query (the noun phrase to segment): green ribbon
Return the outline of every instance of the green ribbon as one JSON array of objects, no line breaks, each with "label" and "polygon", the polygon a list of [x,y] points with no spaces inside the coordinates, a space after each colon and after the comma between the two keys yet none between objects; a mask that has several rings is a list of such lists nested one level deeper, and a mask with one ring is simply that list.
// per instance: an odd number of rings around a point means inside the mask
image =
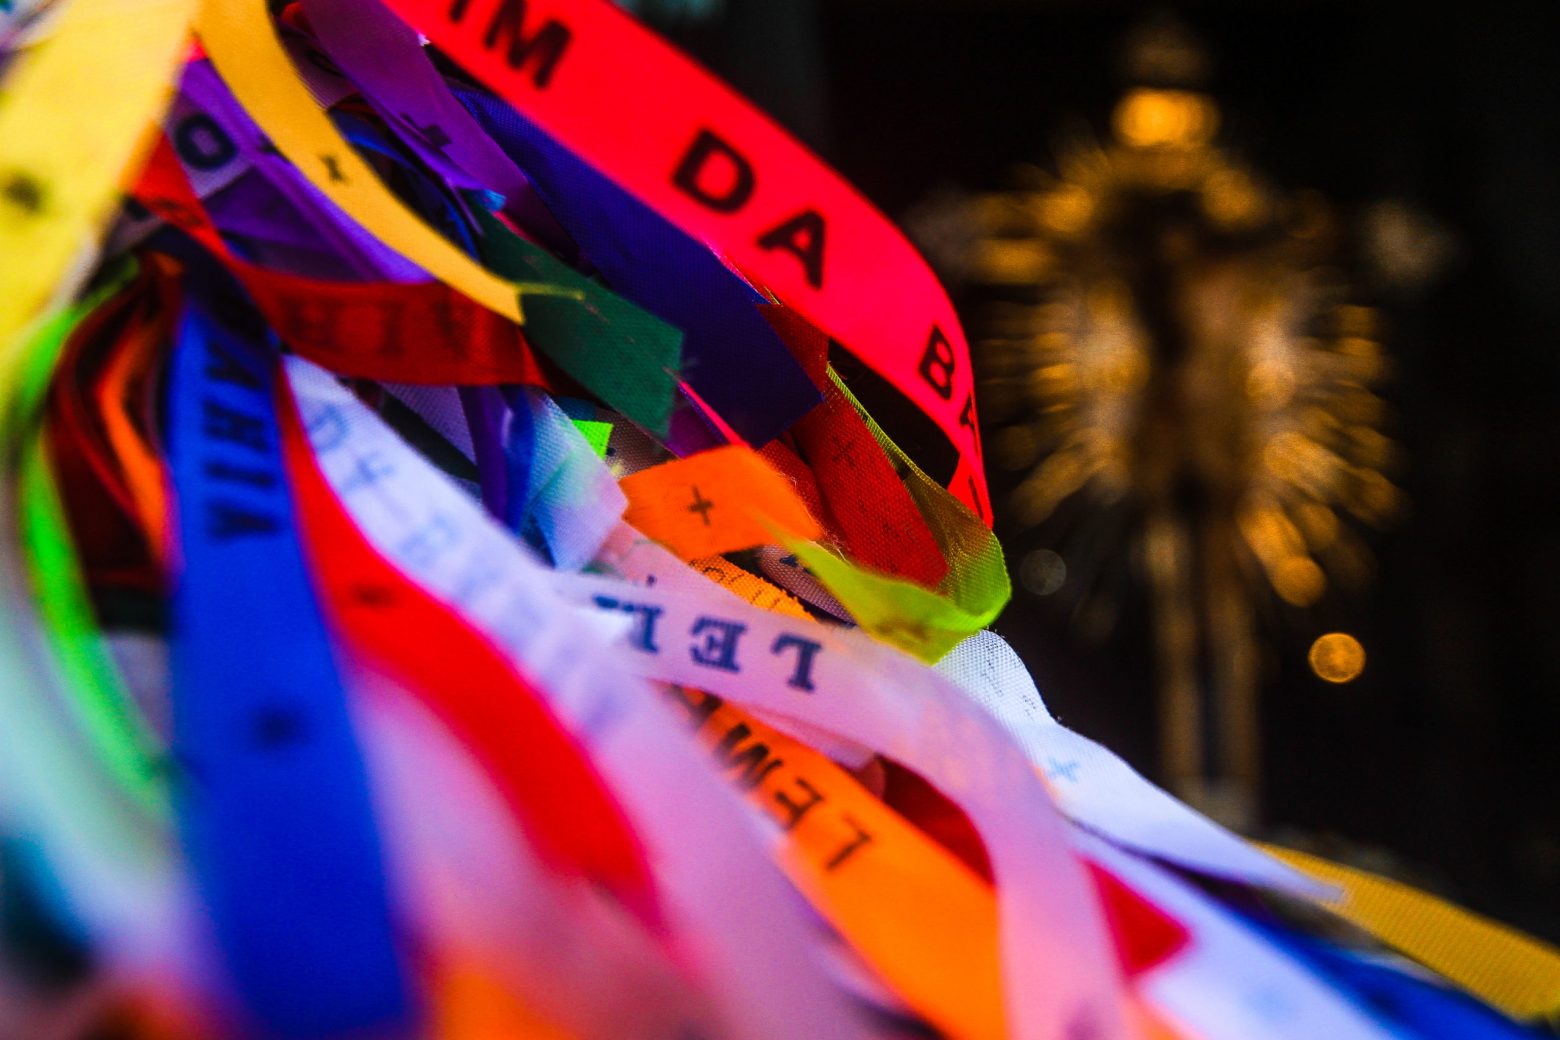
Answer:
[{"label": "green ribbon", "polygon": [[[52,373],[67,338],[79,321],[121,284],[123,280],[36,324],[19,357],[0,407],[0,441],[6,464],[0,482],[0,674],[7,678],[0,696],[0,806],[5,828],[41,854],[71,910],[93,930],[159,929],[172,913],[180,871],[170,829],[147,817],[147,803],[126,796],[125,778],[101,754],[100,734],[80,721],[97,710],[84,706],[95,694],[83,695],[55,637],[58,630],[29,598],[29,572],[22,558],[18,490],[37,505],[38,475],[27,476],[25,458],[37,440],[36,419]],[[47,557],[32,569],[58,562]],[[88,630],[74,618],[78,635]]]},{"label": "green ribbon", "polygon": [[63,505],[50,468],[41,429],[28,436],[19,465],[19,534],[36,597],[40,625],[65,684],[74,694],[69,703],[99,760],[140,808],[164,821],[171,819],[160,739],[131,695],[107,648],[89,599],[83,574],[65,519]]},{"label": "green ribbon", "polygon": [[666,438],[679,383],[682,332],[618,296],[509,230],[480,208],[475,212],[482,232],[482,257],[495,273],[512,281],[540,282],[573,290],[579,295],[524,295],[525,337],[574,379],[612,408],[660,438]]}]

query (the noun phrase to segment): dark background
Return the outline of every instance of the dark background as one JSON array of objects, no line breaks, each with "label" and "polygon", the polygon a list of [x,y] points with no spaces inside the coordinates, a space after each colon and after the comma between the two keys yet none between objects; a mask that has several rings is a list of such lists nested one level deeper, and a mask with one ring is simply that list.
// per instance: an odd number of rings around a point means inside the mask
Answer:
[{"label": "dark background", "polygon": [[[1124,35],[1148,13],[1170,11],[1203,41],[1215,67],[1208,88],[1223,109],[1222,139],[1280,187],[1320,189],[1347,211],[1389,198],[1410,204],[1451,235],[1454,256],[1427,292],[1373,301],[1387,313],[1394,374],[1384,388],[1403,462],[1391,475],[1412,503],[1404,519],[1372,540],[1380,571],[1368,593],[1277,617],[1264,674],[1263,834],[1286,840],[1331,843],[1331,853],[1410,876],[1480,910],[1560,941],[1560,766],[1553,749],[1560,716],[1560,210],[1560,4],[1461,5],[1237,0],[1166,5],[1102,2],[893,2],[889,0],[729,0],[702,21],[676,17],[662,27],[815,147],[895,220],[939,189],[998,189],[1014,161],[1048,162],[1057,131],[1083,118],[1102,137],[1121,84],[1114,62]],[[1081,644],[1053,611],[1020,589],[997,628],[1024,655],[1055,713],[1153,775],[1155,746],[1148,626],[1130,620],[1100,649]],[[1371,656],[1364,676],[1348,686],[1329,686],[1311,676],[1303,655],[1311,637],[1334,626],[1358,633]],[[1001,521],[997,526],[1014,566],[1027,544]]]}]

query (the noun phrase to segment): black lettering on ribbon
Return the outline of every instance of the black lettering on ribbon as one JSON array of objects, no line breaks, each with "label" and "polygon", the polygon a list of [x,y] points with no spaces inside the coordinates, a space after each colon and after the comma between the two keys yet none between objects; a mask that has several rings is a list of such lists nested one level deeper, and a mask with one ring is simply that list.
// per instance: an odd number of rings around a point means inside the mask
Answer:
[{"label": "black lettering on ribbon", "polygon": [[975,415],[975,401],[973,389],[968,394],[959,416],[959,425],[969,429],[977,458],[982,458],[983,454],[978,425]]},{"label": "black lettering on ribbon", "polygon": [[842,846],[825,864],[825,869],[832,872],[843,865],[861,848],[873,840],[873,835],[861,827],[847,812],[842,818],[856,833],[855,837]]},{"label": "black lettering on ribbon", "polygon": [[205,374],[211,380],[257,393],[263,393],[267,388],[262,375],[253,371],[240,360],[213,342],[207,344]]},{"label": "black lettering on ribbon", "polygon": [[275,487],[277,483],[275,474],[265,470],[238,466],[218,460],[207,460],[203,466],[204,473],[210,479],[232,484],[240,484],[267,490]]},{"label": "black lettering on ribbon", "polygon": [[709,516],[710,511],[714,508],[714,502],[703,498],[695,484],[692,488],[693,494],[693,503],[687,507],[689,512],[694,512],[699,514],[705,527],[711,527],[711,522]]},{"label": "black lettering on ribbon", "polygon": [[756,180],[752,164],[731,145],[708,129],[701,129],[674,172],[672,180],[675,187],[703,205],[718,213],[733,213],[741,209],[751,198]]},{"label": "black lettering on ribbon", "polygon": [[[467,327],[451,298],[440,298],[432,301],[428,307],[428,313],[436,330],[434,341],[451,349],[460,357],[466,357],[465,345],[467,341]],[[482,314],[491,313],[483,309]]]},{"label": "black lettering on ribbon", "polygon": [[824,800],[824,796],[805,779],[799,776],[793,778],[794,785],[804,791],[808,797],[804,802],[794,799],[785,790],[777,790],[774,794],[774,801],[785,814],[785,818],[781,820],[782,829],[788,832],[794,829],[811,810]]},{"label": "black lettering on ribbon", "polygon": [[801,262],[809,284],[820,291],[823,287],[824,269],[824,250],[826,226],[824,219],[816,210],[806,209],[779,224],[758,238],[757,245],[762,249],[770,251],[780,249],[791,253]]},{"label": "black lettering on ribbon", "polygon": [[[696,733],[712,718],[715,712],[723,703],[721,699],[715,695],[670,684],[666,689],[668,697],[689,712],[689,731]],[[696,704],[693,698],[699,698]]]},{"label": "black lettering on ribbon", "polygon": [[192,169],[203,171],[217,170],[238,157],[238,146],[214,119],[204,113],[196,112],[179,121],[174,128],[172,140],[180,159]]},{"label": "black lettering on ribbon", "polygon": [[278,295],[276,300],[280,313],[276,327],[283,340],[292,345],[324,350],[339,350],[341,339],[339,325],[343,303],[329,297],[298,294]]},{"label": "black lettering on ribbon", "polygon": [[205,515],[207,536],[216,541],[225,541],[240,537],[273,534],[280,530],[280,524],[275,516],[255,511],[222,499],[215,499],[206,504]]},{"label": "black lettering on ribbon", "polygon": [[355,603],[370,609],[384,609],[395,605],[398,600],[395,589],[389,585],[372,581],[357,581],[352,584],[348,591]]},{"label": "black lettering on ribbon", "polygon": [[307,729],[304,712],[291,706],[267,705],[257,709],[251,716],[251,733],[256,745],[263,750],[277,750],[303,742]]},{"label": "black lettering on ribbon", "polygon": [[933,324],[918,367],[918,372],[925,383],[945,401],[951,399],[956,360],[951,343],[938,325]]},{"label": "black lettering on ribbon", "polygon": [[717,761],[724,768],[740,770],[739,784],[749,789],[754,788],[772,772],[783,764],[783,760],[770,757],[770,749],[763,742],[755,742],[739,752],[737,746],[753,733],[745,723],[738,723],[723,735],[712,751]]},{"label": "black lettering on ribbon", "polygon": [[377,356],[387,358],[403,356],[406,351],[402,336],[403,317],[406,308],[401,300],[391,297],[386,297],[373,305],[380,318],[380,341],[375,352]]},{"label": "black lettering on ribbon", "polygon": [[331,182],[345,184],[349,182],[346,175],[339,167],[340,157],[329,154],[321,154],[320,159]]},{"label": "black lettering on ribbon", "polygon": [[34,217],[42,213],[46,207],[47,192],[42,182],[26,171],[15,171],[0,181],[0,199],[13,209],[28,217]]},{"label": "black lettering on ribbon", "polygon": [[264,419],[237,410],[216,399],[207,398],[202,401],[202,433],[213,440],[222,441],[263,454],[268,453],[270,446]]},{"label": "black lettering on ribbon", "polygon": [[[525,33],[526,0],[500,0],[487,25],[482,41],[485,48],[495,50],[501,42],[506,45],[502,56],[511,70],[520,71],[534,58],[536,63],[531,80],[538,89],[547,87],[572,39],[572,31],[562,22],[549,18],[530,36]],[[469,10],[471,0],[452,0],[447,19],[456,25],[462,22]]]}]

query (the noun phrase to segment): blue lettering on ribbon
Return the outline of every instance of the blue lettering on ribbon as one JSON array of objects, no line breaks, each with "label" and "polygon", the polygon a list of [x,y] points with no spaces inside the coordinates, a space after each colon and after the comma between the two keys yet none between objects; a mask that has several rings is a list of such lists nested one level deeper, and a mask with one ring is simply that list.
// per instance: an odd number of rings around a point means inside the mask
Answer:
[{"label": "blue lettering on ribbon", "polygon": [[786,633],[777,637],[771,648],[771,653],[777,655],[788,649],[795,648],[797,652],[796,666],[787,681],[788,686],[808,692],[814,692],[815,688],[812,678],[812,670],[815,658],[822,647],[821,642]]},{"label": "blue lettering on ribbon", "polygon": [[637,616],[636,630],[632,643],[639,649],[655,655],[660,652],[655,642],[654,635],[656,621],[663,612],[663,608],[647,604],[638,604],[621,601],[607,595],[598,595],[594,597],[594,604],[602,609],[613,610],[621,610]]},{"label": "blue lettering on ribbon", "polygon": [[747,628],[745,624],[705,616],[701,616],[690,629],[690,635],[697,637],[702,633],[708,633],[701,644],[697,642],[690,647],[690,654],[694,663],[732,672],[739,672],[740,668],[736,662],[738,641]]}]

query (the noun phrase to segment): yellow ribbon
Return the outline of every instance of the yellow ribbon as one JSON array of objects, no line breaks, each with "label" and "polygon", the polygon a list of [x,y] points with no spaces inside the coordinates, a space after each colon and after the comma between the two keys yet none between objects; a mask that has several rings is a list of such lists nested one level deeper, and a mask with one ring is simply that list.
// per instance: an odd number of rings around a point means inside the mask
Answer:
[{"label": "yellow ribbon", "polygon": [[523,323],[522,294],[580,296],[577,291],[539,283],[513,283],[500,278],[466,255],[397,199],[338,132],[325,113],[316,106],[276,34],[264,0],[205,0],[195,28],[217,72],[259,127],[319,191],[386,246],[485,307],[517,323]]},{"label": "yellow ribbon", "polygon": [[819,544],[788,537],[784,543],[868,633],[932,664],[959,642],[994,621],[1011,597],[1011,586],[998,540],[976,515],[918,467],[881,429],[831,368],[830,378],[861,416],[884,451],[904,475],[906,486],[948,561],[949,571],[936,591],[852,563]]},{"label": "yellow ribbon", "polygon": [[1560,952],[1544,943],[1396,881],[1307,854],[1270,845],[1259,846],[1306,875],[1341,890],[1341,898],[1322,902],[1329,910],[1507,1014],[1529,1021],[1554,1016],[1560,1009]]},{"label": "yellow ribbon", "polygon": [[13,397],[21,332],[45,313],[83,247],[114,214],[121,185],[138,166],[150,141],[150,132],[165,107],[181,61],[198,0],[70,0],[52,34],[22,55],[0,88],[0,290],[0,403]]}]

